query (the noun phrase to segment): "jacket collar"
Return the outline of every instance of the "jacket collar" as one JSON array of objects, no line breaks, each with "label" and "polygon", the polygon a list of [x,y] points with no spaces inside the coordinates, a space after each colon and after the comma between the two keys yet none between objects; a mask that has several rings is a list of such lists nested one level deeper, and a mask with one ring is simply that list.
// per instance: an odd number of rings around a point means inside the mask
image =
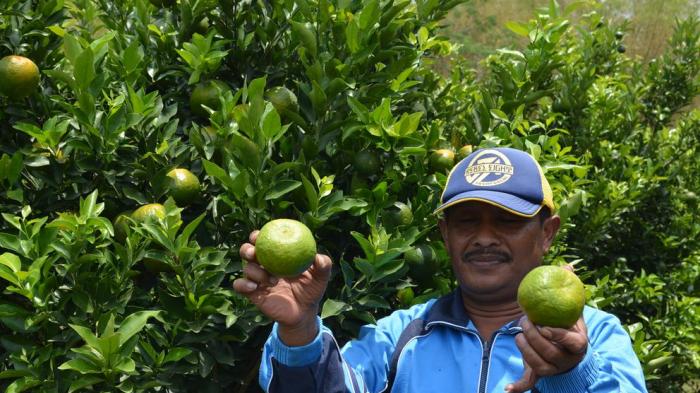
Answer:
[{"label": "jacket collar", "polygon": [[[426,315],[425,320],[425,324],[426,328],[430,328],[433,323],[445,324],[466,329],[471,319],[465,309],[459,287],[452,292],[437,299]],[[518,320],[512,321],[505,325],[502,329],[511,333],[516,333],[522,330]]]},{"label": "jacket collar", "polygon": [[425,319],[426,327],[432,322],[446,323],[466,328],[469,323],[470,319],[463,305],[461,294],[459,288],[457,288],[452,292],[437,299],[427,314]]}]

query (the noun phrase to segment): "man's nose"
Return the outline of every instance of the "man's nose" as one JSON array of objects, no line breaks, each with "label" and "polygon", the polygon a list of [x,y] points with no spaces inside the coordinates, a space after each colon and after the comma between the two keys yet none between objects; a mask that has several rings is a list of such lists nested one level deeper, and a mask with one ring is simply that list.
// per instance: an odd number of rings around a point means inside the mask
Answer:
[{"label": "man's nose", "polygon": [[473,246],[478,247],[489,247],[496,246],[500,244],[499,238],[495,227],[491,223],[482,221],[476,228],[476,232],[473,238]]}]

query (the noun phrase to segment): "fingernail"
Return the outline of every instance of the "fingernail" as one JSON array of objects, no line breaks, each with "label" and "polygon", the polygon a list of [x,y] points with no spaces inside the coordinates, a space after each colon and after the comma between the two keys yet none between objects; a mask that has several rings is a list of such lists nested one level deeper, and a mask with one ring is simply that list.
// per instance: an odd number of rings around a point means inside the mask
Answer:
[{"label": "fingernail", "polygon": [[245,252],[245,258],[251,260],[253,258],[253,254],[252,249],[251,251],[250,249]]},{"label": "fingernail", "polygon": [[246,282],[245,285],[246,289],[251,291],[257,289],[258,285],[253,282]]}]

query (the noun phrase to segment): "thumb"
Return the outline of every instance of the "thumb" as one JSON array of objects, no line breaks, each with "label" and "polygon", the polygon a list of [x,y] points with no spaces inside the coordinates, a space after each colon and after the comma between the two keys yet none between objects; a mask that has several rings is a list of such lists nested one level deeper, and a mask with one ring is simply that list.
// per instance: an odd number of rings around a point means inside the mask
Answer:
[{"label": "thumb", "polygon": [[325,282],[329,281],[332,269],[332,262],[329,256],[322,254],[316,254],[314,262],[309,269],[309,271],[315,279],[319,279]]},{"label": "thumb", "polygon": [[580,353],[584,351],[587,345],[587,336],[581,332],[558,328],[544,327],[540,329],[540,334],[545,338],[553,342],[558,344],[565,349],[573,353]]},{"label": "thumb", "polygon": [[509,393],[522,393],[532,389],[535,385],[537,381],[538,377],[533,371],[531,367],[526,364],[525,369],[523,375],[520,380],[509,384],[505,387],[505,391]]}]

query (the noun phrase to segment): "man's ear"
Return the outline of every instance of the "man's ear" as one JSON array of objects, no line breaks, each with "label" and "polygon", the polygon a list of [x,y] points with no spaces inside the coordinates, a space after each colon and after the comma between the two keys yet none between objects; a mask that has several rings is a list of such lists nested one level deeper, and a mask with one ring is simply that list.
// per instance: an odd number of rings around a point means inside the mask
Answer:
[{"label": "man's ear", "polygon": [[543,246],[543,251],[545,254],[551,246],[560,228],[561,222],[559,215],[552,215],[545,220],[543,224],[544,237]]}]

